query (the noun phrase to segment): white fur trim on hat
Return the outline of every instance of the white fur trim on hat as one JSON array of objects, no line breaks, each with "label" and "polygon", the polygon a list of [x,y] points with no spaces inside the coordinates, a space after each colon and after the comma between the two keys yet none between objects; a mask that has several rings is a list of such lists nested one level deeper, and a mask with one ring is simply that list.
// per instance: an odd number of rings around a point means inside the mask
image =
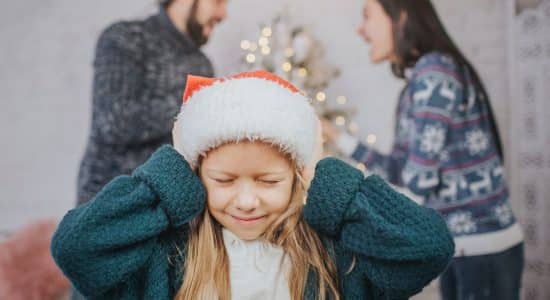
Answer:
[{"label": "white fur trim on hat", "polygon": [[312,106],[304,95],[294,92],[274,81],[251,77],[246,77],[217,81],[193,93],[184,104],[178,116],[178,122],[180,138],[182,142],[181,149],[186,160],[192,164],[197,165],[199,157],[209,151],[225,143],[246,140],[252,141],[259,140],[267,142],[277,146],[285,153],[289,154],[299,167],[304,167],[311,161],[314,151],[318,120]]}]

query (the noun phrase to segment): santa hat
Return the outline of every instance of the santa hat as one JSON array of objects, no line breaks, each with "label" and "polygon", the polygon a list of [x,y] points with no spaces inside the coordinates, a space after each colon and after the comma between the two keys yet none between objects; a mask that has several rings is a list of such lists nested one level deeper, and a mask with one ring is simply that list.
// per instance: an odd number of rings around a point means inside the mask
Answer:
[{"label": "santa hat", "polygon": [[250,141],[263,141],[279,147],[282,152],[289,154],[300,168],[306,166],[313,158],[316,139],[318,135],[318,120],[314,110],[307,97],[300,93],[296,87],[273,74],[263,71],[258,71],[238,74],[225,79],[208,78],[189,75],[187,79],[187,84],[184,94],[183,105],[176,124],[181,145],[176,145],[187,161],[196,166],[200,157],[210,150],[229,142]]}]

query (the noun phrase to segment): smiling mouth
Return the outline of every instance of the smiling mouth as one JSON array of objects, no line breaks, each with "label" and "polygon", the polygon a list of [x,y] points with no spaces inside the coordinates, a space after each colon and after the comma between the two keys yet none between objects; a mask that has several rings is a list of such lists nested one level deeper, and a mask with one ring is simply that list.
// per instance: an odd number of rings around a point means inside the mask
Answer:
[{"label": "smiling mouth", "polygon": [[237,222],[242,223],[248,224],[253,223],[260,220],[264,218],[266,216],[254,217],[239,217],[231,215],[231,217],[237,221]]}]

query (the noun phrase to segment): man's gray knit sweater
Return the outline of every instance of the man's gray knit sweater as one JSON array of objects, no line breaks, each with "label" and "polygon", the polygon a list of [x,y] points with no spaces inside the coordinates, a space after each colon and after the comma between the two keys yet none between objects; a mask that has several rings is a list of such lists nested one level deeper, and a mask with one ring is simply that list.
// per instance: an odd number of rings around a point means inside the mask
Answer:
[{"label": "man's gray knit sweater", "polygon": [[78,182],[78,203],[85,202],[92,198],[105,184],[118,175],[129,174],[140,165],[161,145],[171,142],[171,127],[180,107],[187,74],[193,74],[203,76],[213,76],[213,69],[209,60],[189,38],[178,31],[168,17],[165,11],[161,8],[159,13],[144,20],[118,22],[106,28],[98,40],[94,63],[93,108],[91,131],[84,156],[80,166]]}]

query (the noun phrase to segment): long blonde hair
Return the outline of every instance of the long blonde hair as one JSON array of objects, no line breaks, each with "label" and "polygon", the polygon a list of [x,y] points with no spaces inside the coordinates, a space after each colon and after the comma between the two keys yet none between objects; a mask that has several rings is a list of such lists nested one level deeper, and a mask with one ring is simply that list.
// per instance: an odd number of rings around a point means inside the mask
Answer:
[{"label": "long blonde hair", "polygon": [[[318,297],[322,300],[327,299],[340,299],[338,289],[337,270],[334,262],[323,245],[318,235],[304,220],[302,212],[307,189],[306,184],[298,172],[296,172],[291,199],[287,209],[270,227],[263,236],[265,240],[281,247],[290,258],[293,266],[287,275],[291,299],[296,300],[302,299],[306,288],[306,284],[310,270],[316,272]],[[175,298],[177,300],[215,299],[226,300],[231,300],[231,291],[229,271],[229,259],[224,246],[221,226],[209,213],[207,209],[190,223],[190,231],[184,267],[184,280]]]}]

